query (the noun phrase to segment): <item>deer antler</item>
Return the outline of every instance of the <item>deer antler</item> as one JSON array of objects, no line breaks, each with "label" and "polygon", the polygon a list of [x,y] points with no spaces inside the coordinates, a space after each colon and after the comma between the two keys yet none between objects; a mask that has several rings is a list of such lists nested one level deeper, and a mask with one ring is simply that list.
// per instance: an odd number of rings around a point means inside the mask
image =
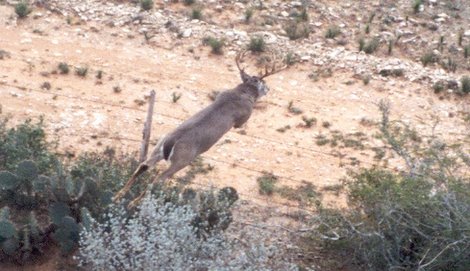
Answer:
[{"label": "deer antler", "polygon": [[272,58],[272,66],[270,67],[269,68],[267,64],[265,67],[265,70],[263,74],[260,75],[260,79],[262,79],[269,76],[279,72],[287,68],[288,66],[289,65],[285,64],[281,67],[280,68],[276,68],[277,61],[276,54],[273,52],[271,52]]},{"label": "deer antler", "polygon": [[244,51],[239,52],[236,57],[235,59],[237,67],[240,70],[238,71],[244,72],[244,68],[241,68],[240,65],[241,60],[244,58],[247,52],[247,50],[242,50]]}]

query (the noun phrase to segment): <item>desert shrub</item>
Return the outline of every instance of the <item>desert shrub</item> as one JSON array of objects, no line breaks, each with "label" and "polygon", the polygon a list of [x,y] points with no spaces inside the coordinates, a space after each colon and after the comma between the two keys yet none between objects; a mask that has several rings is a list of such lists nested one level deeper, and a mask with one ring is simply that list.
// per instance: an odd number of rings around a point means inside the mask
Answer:
[{"label": "desert shrub", "polygon": [[422,0],[415,0],[413,3],[412,7],[415,14],[418,13],[419,13],[422,3],[423,5]]},{"label": "desert shrub", "polygon": [[141,0],[140,3],[141,8],[146,11],[151,10],[153,8],[154,4],[153,0]]},{"label": "desert shrub", "polygon": [[22,2],[18,2],[15,6],[15,12],[18,16],[19,18],[23,18],[27,16],[31,11],[31,9],[26,1],[20,1]]},{"label": "desert shrub", "polygon": [[88,68],[86,67],[77,67],[75,70],[76,75],[80,76],[81,77],[86,77],[86,76],[88,72]]},{"label": "desert shrub", "polygon": [[470,77],[468,76],[463,76],[461,79],[461,84],[462,84],[461,88],[461,92],[465,94],[470,94]]},{"label": "desert shrub", "polygon": [[464,58],[468,58],[468,57],[470,54],[470,45],[468,45],[464,47]]},{"label": "desert shrub", "polygon": [[378,48],[380,44],[380,42],[378,38],[374,38],[364,44],[363,49],[365,53],[370,54],[374,53]]},{"label": "desert shrub", "polygon": [[382,137],[387,146],[402,158],[407,168],[406,172],[398,173],[382,168],[363,169],[353,174],[347,183],[348,195],[348,211],[320,207],[319,213],[314,222],[315,227],[314,234],[322,244],[323,248],[345,255],[352,255],[353,263],[361,265],[368,270],[467,270],[470,265],[470,238],[467,234],[470,228],[470,178],[465,174],[470,166],[468,156],[455,146],[445,144],[435,139],[430,142],[419,142],[409,128],[398,122],[390,122],[389,117],[389,106],[381,102],[382,119],[381,126]]},{"label": "desert shrub", "polygon": [[437,63],[439,60],[439,56],[435,54],[432,52],[427,52],[420,59],[424,67],[425,67],[429,64],[433,63]]},{"label": "desert shrub", "polygon": [[271,173],[265,172],[263,175],[257,178],[257,181],[259,188],[258,190],[260,194],[265,195],[272,195],[276,190],[276,184],[278,181],[278,177]]},{"label": "desert shrub", "polygon": [[340,34],[341,34],[341,31],[339,27],[335,25],[333,25],[328,27],[326,32],[325,34],[325,38],[329,39],[333,39],[334,38]]},{"label": "desert shrub", "polygon": [[445,82],[444,82],[441,80],[436,82],[433,85],[434,93],[436,93],[436,94],[441,92],[444,91],[446,86],[445,87]]},{"label": "desert shrub", "polygon": [[245,23],[249,23],[250,22],[252,18],[254,13],[254,9],[252,8],[247,8],[244,12],[244,17]]},{"label": "desert shrub", "polygon": [[308,38],[309,35],[311,31],[309,25],[305,23],[301,23],[297,21],[290,21],[292,22],[288,22],[284,27],[284,30],[289,38],[289,39],[294,40],[302,38]]},{"label": "desert shrub", "polygon": [[106,223],[94,223],[90,230],[82,231],[81,236],[79,257],[81,265],[92,270],[270,270],[274,269],[281,270],[295,269],[290,264],[283,262],[275,247],[267,247],[258,240],[251,240],[249,248],[245,248],[238,243],[236,238],[230,238],[223,233],[219,231],[200,239],[192,223],[197,215],[189,205],[176,205],[156,197],[147,197],[135,214],[129,215],[122,206],[113,206],[106,215]]},{"label": "desert shrub", "polygon": [[195,0],[185,0],[182,2],[186,5],[191,5],[195,3],[197,1]]},{"label": "desert shrub", "polygon": [[190,15],[190,18],[194,20],[201,20],[203,18],[203,14],[202,9],[201,7],[196,7],[192,8]]},{"label": "desert shrub", "polygon": [[70,69],[69,70],[69,65],[67,63],[63,62],[62,62],[58,64],[58,68],[60,73],[63,74],[68,74]]},{"label": "desert shrub", "polygon": [[263,37],[261,36],[250,37],[250,41],[248,45],[248,49],[253,52],[264,52],[266,49],[266,43]]},{"label": "desert shrub", "polygon": [[12,128],[8,128],[8,118],[0,116],[0,170],[14,170],[20,161],[28,159],[36,162],[40,173],[43,174],[51,172],[57,160],[55,153],[56,144],[53,142],[49,142],[46,140],[46,136],[43,119],[39,118],[36,122],[30,119],[25,120],[24,122]]},{"label": "desert shrub", "polygon": [[212,37],[208,36],[210,37],[205,37],[203,40],[203,44],[211,47],[211,52],[214,54],[219,54],[217,55],[223,54],[223,47],[225,43],[224,39],[220,39]]}]

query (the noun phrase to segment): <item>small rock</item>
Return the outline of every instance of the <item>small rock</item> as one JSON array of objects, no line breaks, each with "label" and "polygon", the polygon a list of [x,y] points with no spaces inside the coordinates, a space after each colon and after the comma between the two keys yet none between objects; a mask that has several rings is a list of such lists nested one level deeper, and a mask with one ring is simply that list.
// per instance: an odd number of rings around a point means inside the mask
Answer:
[{"label": "small rock", "polygon": [[185,29],[182,33],[182,37],[186,38],[190,37],[192,33],[192,29],[188,28],[189,29]]},{"label": "small rock", "polygon": [[286,17],[290,16],[289,15],[289,13],[285,11],[282,11],[281,14],[281,16]]}]

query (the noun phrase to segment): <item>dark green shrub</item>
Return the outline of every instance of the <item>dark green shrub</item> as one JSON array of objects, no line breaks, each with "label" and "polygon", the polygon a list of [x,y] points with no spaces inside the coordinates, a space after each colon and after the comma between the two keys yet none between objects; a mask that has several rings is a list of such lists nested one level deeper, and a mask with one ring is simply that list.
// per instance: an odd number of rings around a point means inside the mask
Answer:
[{"label": "dark green shrub", "polygon": [[469,45],[465,47],[464,48],[464,58],[468,58],[468,57],[470,54],[470,45]]},{"label": "dark green shrub", "polygon": [[470,77],[468,76],[463,76],[461,79],[461,85],[462,83],[461,89],[462,93],[467,94],[469,94],[470,92]]},{"label": "dark green shrub", "polygon": [[223,54],[223,47],[225,43],[226,42],[222,39],[218,39],[213,37],[206,37],[203,39],[203,43],[204,45],[208,45],[210,46],[212,50],[210,51],[214,54],[218,54],[219,55]]},{"label": "dark green shrub", "polygon": [[77,67],[75,70],[76,75],[80,76],[81,77],[86,77],[86,76],[88,72],[88,68],[86,67]]},{"label": "dark green shrub", "polygon": [[266,49],[266,43],[263,37],[261,36],[254,36],[256,37],[251,37],[250,42],[248,46],[248,49],[253,52],[264,52]]},{"label": "dark green shrub", "polygon": [[331,25],[333,26],[329,26],[325,34],[325,38],[330,39],[332,39],[336,37],[340,34],[341,34],[341,31],[339,27],[335,25]]},{"label": "dark green shrub", "polygon": [[28,3],[25,1],[21,1],[15,5],[15,12],[18,16],[19,18],[23,18],[27,16],[31,11],[31,10]]},{"label": "dark green shrub", "polygon": [[257,182],[259,187],[259,193],[263,195],[273,195],[276,190],[276,184],[278,181],[278,177],[271,173],[265,172],[263,175],[257,178]]},{"label": "dark green shrub", "polygon": [[154,4],[153,0],[141,0],[140,3],[142,10],[143,10],[147,11],[152,9],[154,5]]},{"label": "dark green shrub", "polygon": [[46,136],[44,128],[44,123],[41,117],[36,123],[29,119],[13,128],[8,128],[8,118],[2,118],[0,115],[0,170],[14,170],[19,162],[26,159],[32,160],[36,162],[41,174],[46,174],[51,172],[57,160],[54,152],[56,145],[55,143],[51,143],[46,140]]},{"label": "dark green shrub", "polygon": [[412,7],[413,7],[413,10],[415,14],[419,12],[420,10],[421,5],[423,4],[422,1],[423,0],[415,0]]},{"label": "dark green shrub", "polygon": [[69,65],[67,63],[63,62],[62,62],[58,64],[58,68],[60,73],[63,74],[68,74],[69,72]]},{"label": "dark green shrub", "polygon": [[194,20],[202,20],[203,16],[202,8],[198,7],[194,7],[191,11],[190,18]]},{"label": "dark green shrub", "polygon": [[436,94],[441,92],[445,90],[445,83],[443,81],[439,81],[433,84],[434,93],[436,93]]},{"label": "dark green shrub", "polygon": [[420,59],[424,67],[425,67],[429,64],[433,63],[437,63],[439,60],[439,56],[435,54],[432,52],[427,52]]},{"label": "dark green shrub", "polygon": [[191,5],[195,3],[197,1],[195,0],[185,0],[183,1],[185,5]]}]

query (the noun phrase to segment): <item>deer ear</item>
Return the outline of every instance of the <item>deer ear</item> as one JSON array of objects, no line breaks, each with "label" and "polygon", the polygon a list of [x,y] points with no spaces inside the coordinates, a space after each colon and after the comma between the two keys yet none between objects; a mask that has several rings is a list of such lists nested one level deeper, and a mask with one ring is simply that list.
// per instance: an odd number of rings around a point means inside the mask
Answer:
[{"label": "deer ear", "polygon": [[240,75],[243,82],[246,83],[251,77],[246,73],[242,70],[240,70]]}]

